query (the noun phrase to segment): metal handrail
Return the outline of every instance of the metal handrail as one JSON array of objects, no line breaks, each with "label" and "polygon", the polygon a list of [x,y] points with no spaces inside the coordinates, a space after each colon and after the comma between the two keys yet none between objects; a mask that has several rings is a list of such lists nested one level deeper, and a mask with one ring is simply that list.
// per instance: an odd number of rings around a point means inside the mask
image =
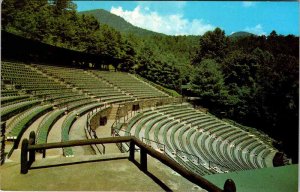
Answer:
[{"label": "metal handrail", "polygon": [[201,163],[199,162],[203,163],[202,162],[199,157],[195,155],[182,150],[176,149],[175,153],[176,153],[177,156],[181,156],[178,154],[182,153],[180,154],[185,154],[187,157],[187,159],[193,162],[194,159],[196,159],[196,163],[199,164]]},{"label": "metal handrail", "polygon": [[145,142],[144,141],[144,140],[149,142],[152,143],[150,142],[155,143],[158,145],[159,145],[163,147],[163,152],[165,152],[165,147],[166,149],[165,144],[152,140],[144,137],[142,137],[142,142],[147,144],[147,145],[151,146],[151,143],[150,145]]}]

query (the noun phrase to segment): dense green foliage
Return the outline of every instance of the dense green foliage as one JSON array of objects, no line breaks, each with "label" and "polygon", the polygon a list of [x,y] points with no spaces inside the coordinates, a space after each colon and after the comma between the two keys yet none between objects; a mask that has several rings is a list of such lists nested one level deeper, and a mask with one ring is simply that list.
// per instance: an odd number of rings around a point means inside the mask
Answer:
[{"label": "dense green foliage", "polygon": [[220,29],[221,28],[217,28],[213,31],[209,31],[204,34],[200,40],[198,48],[196,53],[193,59],[193,64],[196,65],[202,61],[204,59],[213,59],[217,61],[218,62],[222,61],[228,52],[227,46],[228,48],[229,44],[229,38],[225,36],[225,32]]},{"label": "dense green foliage", "polygon": [[[299,83],[298,79],[299,71],[299,38],[292,35],[278,35],[274,30],[269,36],[256,36],[243,33],[237,37],[227,37],[224,31],[218,28],[213,31],[209,31],[202,36],[169,36],[147,31],[134,27],[120,18],[102,10],[77,14],[75,5],[69,0],[42,1],[30,0],[4,0],[2,4],[2,29],[15,34],[60,47],[96,54],[106,54],[119,61],[118,63],[112,63],[116,69],[136,73],[148,79],[165,87],[181,92],[181,85],[188,85],[190,93],[199,97],[198,104],[208,108],[215,114],[236,120],[244,124],[261,129],[282,142],[282,148],[297,161],[298,141],[298,109]],[[97,13],[92,17],[90,13]]]},{"label": "dense green foliage", "polygon": [[137,27],[124,20],[122,17],[112,14],[109,12],[102,9],[96,9],[98,10],[83,11],[78,13],[80,14],[89,15],[93,16],[99,21],[101,25],[104,24],[108,25],[119,31],[124,34],[133,34],[138,36],[157,35],[163,35],[165,34],[158,33],[144,29]]},{"label": "dense green foliage", "polygon": [[216,102],[222,102],[222,97],[225,93],[226,95],[226,90],[224,88],[224,79],[220,66],[216,61],[210,59],[206,59],[201,62],[199,67],[196,68],[195,73],[192,80],[191,81],[191,88],[196,95],[200,97],[203,102],[210,103],[212,104]]}]

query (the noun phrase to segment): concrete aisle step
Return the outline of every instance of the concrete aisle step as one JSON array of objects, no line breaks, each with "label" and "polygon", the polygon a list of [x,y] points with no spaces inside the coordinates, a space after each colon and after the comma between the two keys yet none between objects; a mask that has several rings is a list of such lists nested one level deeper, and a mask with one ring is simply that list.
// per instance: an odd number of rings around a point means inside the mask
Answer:
[{"label": "concrete aisle step", "polygon": [[[80,140],[87,139],[86,133],[84,128],[86,121],[87,117],[87,113],[76,120],[72,126],[69,133],[69,139],[72,140]],[[75,156],[80,155],[93,155],[95,154],[91,146],[87,145],[88,146],[80,146],[72,147],[73,151]]]},{"label": "concrete aisle step", "polygon": [[[62,124],[65,119],[67,115],[64,115],[54,124],[48,135],[47,142],[48,143],[57,142],[61,142],[61,128]],[[62,148],[57,148],[55,149],[51,149],[47,150],[46,156],[62,156],[63,154]]]},{"label": "concrete aisle step", "polygon": [[[111,126],[114,122],[114,120],[108,120],[106,125],[104,126],[100,126],[95,130],[98,138],[111,137]],[[106,153],[119,153],[120,151],[116,144],[105,144],[105,147]]]}]

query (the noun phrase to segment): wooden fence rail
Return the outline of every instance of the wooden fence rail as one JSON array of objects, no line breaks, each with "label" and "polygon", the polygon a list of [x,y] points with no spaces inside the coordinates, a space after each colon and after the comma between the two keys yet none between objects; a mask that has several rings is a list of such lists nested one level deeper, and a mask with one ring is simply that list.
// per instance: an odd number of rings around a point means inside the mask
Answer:
[{"label": "wooden fence rail", "polygon": [[[88,145],[97,144],[119,143],[126,142],[130,142],[129,153],[129,160],[134,162],[135,156],[135,146],[140,147],[140,167],[142,171],[147,171],[147,154],[155,158],[181,175],[185,178],[204,189],[209,191],[218,192],[235,192],[236,190],[235,183],[231,179],[227,179],[224,185],[224,191],[209,181],[204,178],[200,176],[195,174],[179,164],[175,161],[171,159],[167,156],[155,150],[133,136],[113,137],[95,139],[81,140],[76,140],[61,142],[41,144],[35,144],[35,133],[33,130],[30,134],[29,140],[25,138],[22,142],[21,155],[21,174],[26,174],[30,168],[31,164],[35,161],[35,152],[38,150],[43,150],[47,149],[67,147]],[[29,154],[29,160],[28,157],[28,152]]]}]

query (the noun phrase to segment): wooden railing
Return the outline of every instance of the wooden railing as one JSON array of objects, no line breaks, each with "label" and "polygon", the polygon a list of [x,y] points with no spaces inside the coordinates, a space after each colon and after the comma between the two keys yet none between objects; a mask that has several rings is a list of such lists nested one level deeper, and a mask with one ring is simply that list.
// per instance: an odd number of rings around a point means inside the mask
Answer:
[{"label": "wooden railing", "polygon": [[[227,179],[224,185],[224,190],[221,189],[204,178],[191,172],[176,162],[165,155],[160,153],[133,136],[113,137],[96,139],[80,140],[76,140],[61,142],[41,144],[35,144],[35,133],[33,130],[30,134],[29,139],[25,139],[22,141],[21,156],[21,174],[26,174],[30,168],[31,164],[35,161],[35,152],[38,150],[43,150],[55,148],[78,146],[97,144],[119,143],[126,142],[130,142],[129,151],[129,155],[128,159],[131,161],[135,161],[135,152],[136,146],[140,148],[140,169],[143,171],[147,171],[147,154],[158,160],[178,173],[191,182],[206,190],[216,192],[235,192],[236,190],[235,183],[231,179]],[[27,157],[29,152],[29,158]]]},{"label": "wooden railing", "polygon": [[0,140],[0,165],[4,164],[5,160],[5,137],[6,127],[6,123],[4,122],[1,123]]}]

